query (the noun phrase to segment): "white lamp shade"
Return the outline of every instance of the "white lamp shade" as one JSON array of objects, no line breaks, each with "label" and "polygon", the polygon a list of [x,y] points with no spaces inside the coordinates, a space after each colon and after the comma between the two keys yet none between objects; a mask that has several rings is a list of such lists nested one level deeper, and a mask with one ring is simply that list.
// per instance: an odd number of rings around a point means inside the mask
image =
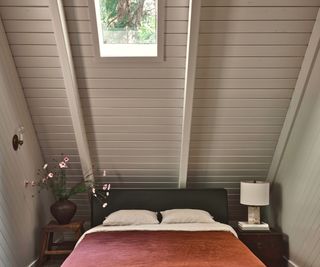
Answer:
[{"label": "white lamp shade", "polygon": [[254,206],[264,206],[269,205],[269,184],[270,183],[257,181],[257,182],[252,181],[249,181],[245,182],[241,182],[240,187],[240,203],[245,205]]}]

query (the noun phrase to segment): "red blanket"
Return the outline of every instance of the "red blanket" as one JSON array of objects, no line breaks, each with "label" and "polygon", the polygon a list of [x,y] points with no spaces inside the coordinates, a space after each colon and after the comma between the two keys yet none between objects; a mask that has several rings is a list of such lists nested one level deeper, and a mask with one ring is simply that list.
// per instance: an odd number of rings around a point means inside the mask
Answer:
[{"label": "red blanket", "polygon": [[64,262],[62,267],[124,267],[128,266],[137,267],[210,267],[260,267],[265,266],[247,247],[232,234],[228,232],[203,231],[199,232],[175,231],[127,231],[123,232],[100,232],[88,234],[85,237]]}]

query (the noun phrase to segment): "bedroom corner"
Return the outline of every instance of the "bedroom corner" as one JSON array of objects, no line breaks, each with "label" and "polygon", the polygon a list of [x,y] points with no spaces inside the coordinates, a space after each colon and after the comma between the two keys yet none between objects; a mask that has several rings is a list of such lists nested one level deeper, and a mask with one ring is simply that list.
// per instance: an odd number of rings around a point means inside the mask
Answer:
[{"label": "bedroom corner", "polygon": [[[0,212],[0,227],[1,237],[0,241],[1,251],[2,252],[0,266],[27,266],[35,260],[38,254],[37,249],[40,237],[40,227],[47,222],[49,216],[47,207],[49,202],[48,194],[43,194],[32,197],[32,194],[37,193],[25,189],[24,180],[30,179],[36,175],[36,171],[43,162],[43,160],[30,116],[13,60],[1,20],[0,22],[0,90],[1,93],[0,102],[0,203],[1,207]],[[20,146],[16,152],[13,148],[12,141],[13,136],[22,125],[24,128],[24,144]]]}]

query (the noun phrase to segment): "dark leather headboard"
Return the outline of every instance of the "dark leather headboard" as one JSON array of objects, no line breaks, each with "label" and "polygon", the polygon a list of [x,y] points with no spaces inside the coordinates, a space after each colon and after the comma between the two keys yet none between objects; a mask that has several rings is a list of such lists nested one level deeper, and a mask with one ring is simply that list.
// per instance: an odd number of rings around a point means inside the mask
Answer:
[{"label": "dark leather headboard", "polygon": [[106,208],[102,208],[102,204],[94,197],[91,198],[91,223],[92,227],[101,224],[106,216],[115,211],[123,209],[145,209],[155,211],[160,211],[169,209],[180,208],[201,209],[209,212],[213,216],[215,220],[224,223],[228,223],[228,212],[227,191],[224,189],[112,189],[108,198],[108,205]]}]

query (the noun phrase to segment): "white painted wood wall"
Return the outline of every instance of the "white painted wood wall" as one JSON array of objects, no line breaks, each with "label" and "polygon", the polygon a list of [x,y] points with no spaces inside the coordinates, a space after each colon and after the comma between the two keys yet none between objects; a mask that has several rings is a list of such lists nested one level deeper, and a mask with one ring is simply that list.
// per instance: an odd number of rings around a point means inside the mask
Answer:
[{"label": "white painted wood wall", "polygon": [[247,179],[265,180],[283,124],[317,13],[320,1],[236,1],[202,0],[196,87],[194,99],[193,120],[189,165],[188,182],[189,187],[223,187],[229,190],[229,209],[231,218],[245,218],[246,212],[245,207],[239,205],[239,181]]},{"label": "white painted wood wall", "polygon": [[[49,221],[48,198],[48,194],[44,194],[38,195],[36,191],[29,188],[25,188],[24,181],[33,179],[36,175],[37,169],[42,167],[43,161],[40,149],[26,102],[24,97],[23,92],[2,24],[0,19],[0,128],[0,266],[9,266],[16,267],[27,266],[36,259],[36,249],[40,242],[40,228]],[[18,151],[14,151],[12,147],[12,138],[20,126],[24,126],[25,130],[24,137],[24,144]],[[33,193],[37,196],[35,198],[31,197]]]},{"label": "white painted wood wall", "polygon": [[[238,218],[244,215],[244,210],[239,207],[239,181],[248,178],[265,179],[267,174],[301,65],[320,2],[319,0],[280,0],[276,1],[246,0],[202,0],[199,43],[197,63],[197,76],[193,114],[188,179],[188,187],[225,187],[229,190],[231,218]],[[109,170],[108,180],[114,187],[139,188],[174,188],[178,186],[178,180],[184,79],[187,35],[188,0],[166,1],[165,61],[161,63],[99,63],[94,58],[88,4],[88,0],[64,0],[64,4],[75,66],[91,154],[96,168]],[[50,162],[62,152],[71,155],[71,168],[68,172],[73,183],[81,177],[81,169],[54,36],[47,0],[0,0],[0,11],[32,116],[44,157]],[[74,198],[79,206],[79,216],[87,217],[89,209],[86,195]]]},{"label": "white painted wood wall", "polygon": [[[177,187],[177,181],[180,145],[181,117],[183,99],[184,69],[186,46],[186,20],[188,12],[187,1],[178,4],[173,1],[167,1],[166,12],[166,61],[162,63],[124,63],[96,62],[93,52],[93,42],[91,33],[89,11],[87,4],[80,4],[73,0],[73,4],[65,2],[65,8],[77,76],[91,152],[100,169],[109,169],[109,179],[115,187]],[[177,28],[182,23],[183,27]]]},{"label": "white painted wood wall", "polygon": [[[48,5],[48,0],[23,1],[15,0],[13,1],[0,1],[0,14],[3,19],[11,49],[24,91],[40,145],[46,162],[53,164],[61,157],[60,154],[64,153],[69,155],[71,160],[70,167],[68,174],[72,180],[79,181],[81,178],[81,169],[79,157],[66,94],[56,42],[54,35],[51,14]],[[81,215],[81,207],[82,201],[87,206],[87,196],[84,196],[84,200],[79,201],[79,210]]]},{"label": "white painted wood wall", "polygon": [[307,83],[305,92],[293,128],[271,191],[271,210],[273,211],[271,215],[275,226],[279,227],[288,237],[289,247],[289,260],[297,266],[320,266],[320,244],[319,240],[320,214],[320,207],[319,203],[320,197],[320,169],[319,165],[320,157],[320,92],[319,88],[320,82],[320,57],[319,50],[320,20],[318,23],[317,35],[318,41],[316,51],[316,60],[313,67],[309,81]]}]

